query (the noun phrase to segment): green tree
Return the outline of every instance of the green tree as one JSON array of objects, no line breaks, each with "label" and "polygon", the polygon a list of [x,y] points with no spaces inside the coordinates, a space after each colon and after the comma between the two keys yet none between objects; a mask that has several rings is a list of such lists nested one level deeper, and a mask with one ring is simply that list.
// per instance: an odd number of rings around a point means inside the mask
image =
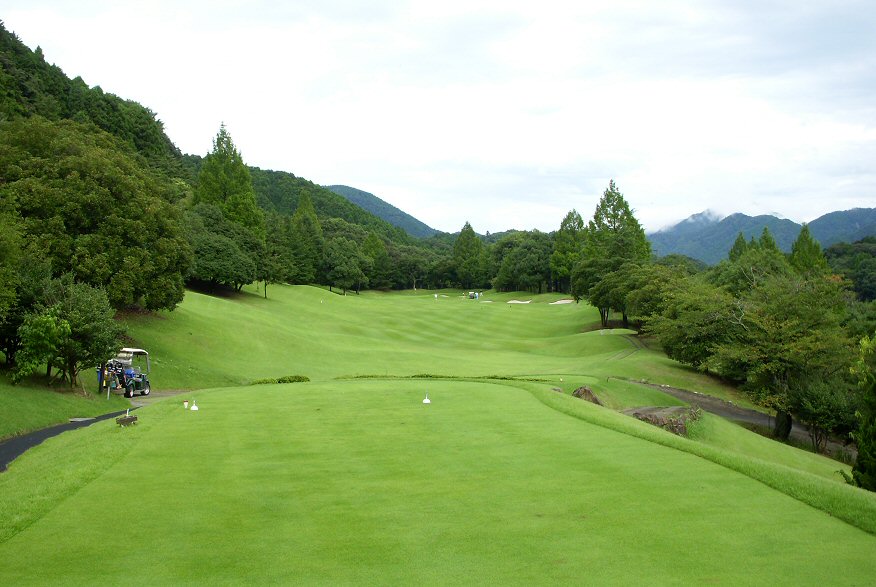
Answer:
[{"label": "green tree", "polygon": [[104,291],[100,288],[73,281],[72,275],[68,274],[59,279],[54,279],[47,287],[44,299],[24,321],[21,328],[22,347],[20,353],[25,356],[15,377],[21,377],[44,360],[48,362],[49,374],[53,365],[59,369],[61,380],[74,385],[82,368],[99,364],[115,354],[121,346],[123,330],[114,319],[114,312]]},{"label": "green tree", "polygon": [[831,270],[851,280],[853,288],[859,300],[866,301],[876,300],[876,236],[871,236],[852,243],[837,243],[829,247],[825,252]]},{"label": "green tree", "polygon": [[309,194],[305,191],[301,196],[296,210],[292,218],[293,253],[298,273],[296,282],[306,284],[316,282],[319,270],[323,262],[325,243],[321,226]]},{"label": "green tree", "polygon": [[739,260],[742,255],[748,250],[748,244],[742,232],[739,232],[735,241],[728,254],[728,258],[731,263]]},{"label": "green tree", "polygon": [[370,260],[371,271],[368,277],[368,282],[373,289],[388,289],[392,286],[391,273],[391,260],[386,245],[381,237],[374,232],[370,232],[362,245],[362,251]]},{"label": "green tree", "polygon": [[797,238],[793,244],[791,253],[789,259],[791,266],[800,274],[804,274],[812,272],[819,273],[825,273],[828,269],[828,264],[820,245],[811,235],[807,224],[804,224]]},{"label": "green tree", "polygon": [[709,273],[709,279],[715,284],[724,288],[731,293],[738,296],[744,295],[772,277],[791,277],[792,269],[785,255],[776,248],[760,246],[756,241],[749,244],[745,250],[735,262],[723,261],[714,267]]},{"label": "green tree", "polygon": [[21,217],[20,228],[22,241],[34,254],[50,261],[55,277],[71,271],[79,281],[103,287],[114,308],[141,305],[149,309],[172,309],[182,300],[184,293],[183,277],[190,262],[191,253],[182,234],[179,212],[170,202],[178,191],[177,187],[150,167],[128,147],[104,132],[68,121],[51,122],[35,117],[0,124],[0,201],[15,202]]},{"label": "green tree", "polygon": [[876,492],[876,334],[872,337],[865,337],[861,340],[858,360],[854,367],[853,372],[857,377],[861,393],[861,405],[856,414],[858,422],[858,428],[854,435],[858,450],[858,455],[852,471],[852,479],[858,486]]},{"label": "green tree", "polygon": [[265,232],[264,215],[257,205],[249,171],[223,123],[213,142],[213,151],[203,159],[194,196],[194,204],[202,203],[218,205],[223,211],[226,218],[245,227],[259,237],[264,238]]},{"label": "green tree", "polygon": [[21,346],[20,328],[28,315],[33,312],[35,305],[44,299],[46,290],[52,278],[51,265],[48,260],[32,251],[24,251],[16,269],[14,280],[15,284],[14,301],[0,321],[0,350],[3,354],[7,366],[11,367],[15,366],[18,352]]},{"label": "green tree", "polygon": [[664,291],[663,312],[653,316],[646,328],[647,332],[654,334],[669,357],[704,371],[714,371],[713,356],[717,347],[738,340],[742,329],[740,322],[744,314],[735,299],[724,290],[697,276],[669,282]]},{"label": "green tree", "polygon": [[293,254],[293,238],[290,218],[276,213],[269,213],[266,218],[266,238],[265,257],[261,267],[261,273],[258,277],[264,284],[264,295],[267,299],[267,286],[272,283],[290,283],[294,281],[297,271]]},{"label": "green tree", "polygon": [[327,278],[330,284],[341,288],[345,292],[355,286],[358,294],[361,285],[367,281],[366,270],[370,262],[361,251],[358,245],[352,240],[345,237],[334,237],[327,242],[325,255],[327,267]]},{"label": "green tree", "polygon": [[688,264],[674,265],[667,265],[652,263],[638,265],[633,264],[628,268],[627,285],[627,291],[624,302],[625,306],[625,313],[633,320],[638,321],[640,329],[644,329],[652,318],[662,315],[666,309],[669,290],[677,290],[684,279],[688,277],[687,270]]},{"label": "green tree", "polygon": [[583,217],[573,208],[564,218],[559,229],[554,236],[554,246],[550,261],[550,267],[552,278],[558,291],[569,292],[571,287],[571,277],[573,269],[580,259],[584,245],[585,235]]},{"label": "green tree", "polygon": [[774,238],[768,228],[765,225],[757,242],[759,247],[765,250],[776,252],[781,252]]},{"label": "green tree", "polygon": [[69,323],[58,316],[58,308],[50,308],[39,313],[28,314],[18,331],[21,342],[21,349],[16,356],[16,367],[12,377],[13,383],[18,383],[25,377],[33,373],[41,366],[47,366],[47,377],[51,375],[51,370],[53,363],[60,354],[62,345],[70,338],[72,331]]},{"label": "green tree", "polygon": [[420,284],[426,277],[428,270],[430,254],[427,251],[419,247],[408,245],[403,245],[393,248],[390,252],[393,267],[397,270],[397,279],[396,284],[398,288],[402,289],[410,287],[416,290],[419,282]]},{"label": "green tree", "polygon": [[246,284],[251,283],[259,277],[260,259],[263,255],[264,243],[247,229],[225,218],[220,208],[214,205],[201,203],[186,213],[187,234],[194,254],[194,259],[187,276],[189,280],[212,286],[223,286],[232,287],[238,291]]},{"label": "green tree", "polygon": [[744,297],[737,300],[738,338],[718,345],[713,358],[719,373],[727,377],[744,380],[744,388],[756,403],[776,410],[776,435],[785,440],[789,435],[792,412],[799,411],[803,397],[813,398],[809,387],[820,381],[839,386],[851,363],[851,340],[842,325],[846,310],[845,294],[841,284],[824,276],[794,277],[773,276],[766,279]]},{"label": "green tree", "polygon": [[481,286],[485,278],[484,271],[485,261],[483,244],[474,231],[469,222],[466,221],[453,246],[453,263],[459,284],[464,288],[469,288]]},{"label": "green tree", "polygon": [[[605,276],[615,271],[628,262],[639,263],[647,261],[651,253],[650,244],[641,226],[623,196],[611,180],[596,208],[593,219],[589,222],[586,233],[582,258],[573,271],[572,280],[572,294],[577,299],[589,299],[591,289]],[[610,308],[598,306],[603,326],[607,326]]]},{"label": "green tree", "polygon": [[494,287],[498,290],[507,291],[519,290],[540,293],[550,282],[550,263],[552,244],[550,236],[539,231],[535,230],[530,232],[520,233],[509,241],[515,244],[504,254],[497,274],[493,282]]},{"label": "green tree", "polygon": [[15,301],[18,270],[18,265],[21,254],[20,219],[11,197],[0,198],[0,323],[4,319],[8,311]]}]

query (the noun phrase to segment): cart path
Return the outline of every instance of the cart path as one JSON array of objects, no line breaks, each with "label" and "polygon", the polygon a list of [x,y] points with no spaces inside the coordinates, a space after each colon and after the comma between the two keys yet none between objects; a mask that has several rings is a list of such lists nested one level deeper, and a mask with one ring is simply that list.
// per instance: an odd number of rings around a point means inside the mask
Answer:
[{"label": "cart path", "polygon": [[123,410],[88,418],[78,419],[66,423],[60,424],[18,436],[12,437],[0,442],[0,472],[6,471],[9,463],[29,449],[41,443],[45,440],[66,431],[88,426],[96,422],[123,415],[128,411]]},{"label": "cart path", "polygon": [[[751,409],[741,407],[731,402],[712,396],[696,392],[669,386],[632,380],[623,378],[611,377],[613,379],[650,387],[654,388],[704,410],[732,421],[747,424],[753,424],[771,431],[773,426],[773,416]],[[811,445],[811,440],[808,428],[794,419],[792,423],[791,437],[798,441]],[[857,456],[857,452],[853,446],[847,446],[833,439],[827,439],[827,449],[832,454],[836,454],[842,450],[848,451],[852,456]]]},{"label": "cart path", "polygon": [[[17,436],[0,441],[0,473],[5,472],[11,462],[26,451],[47,439],[67,431],[91,425],[97,422],[125,414],[128,410],[123,410],[88,418],[78,419]],[[131,399],[130,411],[176,395],[190,392],[192,390],[163,390],[158,392],[154,391],[147,396],[137,396]]]}]

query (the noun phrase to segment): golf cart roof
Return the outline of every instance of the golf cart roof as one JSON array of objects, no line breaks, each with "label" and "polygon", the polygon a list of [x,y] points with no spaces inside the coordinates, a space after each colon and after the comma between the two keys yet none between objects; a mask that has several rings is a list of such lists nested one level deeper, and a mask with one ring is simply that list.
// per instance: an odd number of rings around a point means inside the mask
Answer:
[{"label": "golf cart roof", "polygon": [[125,347],[120,350],[119,355],[127,355],[136,356],[143,355],[148,356],[148,352],[142,349],[132,348]]}]

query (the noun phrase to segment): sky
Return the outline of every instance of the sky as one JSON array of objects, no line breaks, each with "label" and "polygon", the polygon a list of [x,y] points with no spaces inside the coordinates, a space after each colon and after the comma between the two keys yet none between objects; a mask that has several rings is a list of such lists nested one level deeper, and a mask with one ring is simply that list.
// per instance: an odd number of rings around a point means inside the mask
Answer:
[{"label": "sky", "polygon": [[401,1],[119,0],[4,0],[0,15],[5,27],[69,75],[152,109],[182,152],[206,156],[223,122],[248,165],[289,172],[323,185],[342,184],[368,191],[441,231],[457,232],[467,220],[480,233],[517,229],[555,230],[573,207],[588,221],[611,178],[649,232],[707,209],[721,215],[771,213],[803,223],[831,211],[876,205],[876,6],[871,0],[652,1]]}]

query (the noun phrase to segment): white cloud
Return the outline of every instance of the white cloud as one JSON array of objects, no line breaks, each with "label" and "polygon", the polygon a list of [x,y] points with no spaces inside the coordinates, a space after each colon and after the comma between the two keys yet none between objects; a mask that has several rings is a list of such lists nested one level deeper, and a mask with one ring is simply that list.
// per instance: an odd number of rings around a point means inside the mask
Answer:
[{"label": "white cloud", "polygon": [[288,171],[323,184],[343,183],[370,191],[437,228],[457,231],[467,219],[480,231],[525,228],[556,229],[569,208],[589,217],[609,179],[614,178],[645,225],[652,229],[709,207],[726,213],[777,211],[795,220],[810,220],[827,211],[876,203],[876,180],[871,170],[876,150],[876,44],[871,33],[876,17],[863,1],[834,6],[767,2],[751,7],[730,2],[611,3],[571,2],[356,2],[340,0],[313,5],[239,1],[134,3],[97,1],[74,5],[46,0],[12,0],[4,15],[5,25],[72,75],[153,109],[181,150],[204,155],[223,120],[249,164]]}]

